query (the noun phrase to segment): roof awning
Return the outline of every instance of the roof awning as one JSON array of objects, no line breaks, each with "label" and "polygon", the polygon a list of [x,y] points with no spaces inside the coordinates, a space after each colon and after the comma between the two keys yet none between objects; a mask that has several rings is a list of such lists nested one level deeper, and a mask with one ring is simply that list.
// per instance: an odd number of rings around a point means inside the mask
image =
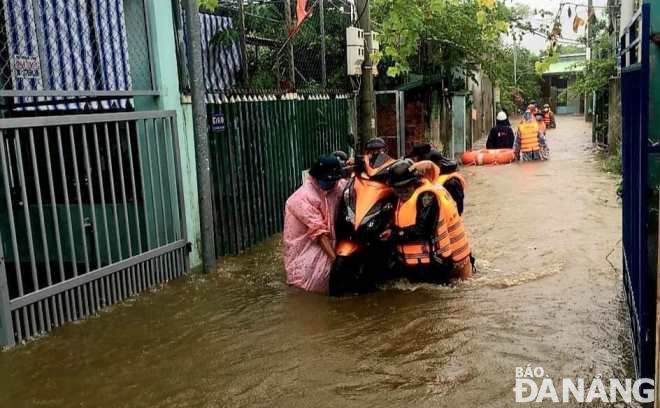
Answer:
[{"label": "roof awning", "polygon": [[441,83],[443,76],[439,74],[435,74],[437,75],[423,76],[420,78],[406,83],[396,88],[400,91],[408,91],[417,88],[430,85]]},{"label": "roof awning", "polygon": [[562,59],[550,65],[548,70],[541,75],[545,76],[549,76],[583,72],[584,69],[585,59],[583,56],[582,58],[574,58]]}]

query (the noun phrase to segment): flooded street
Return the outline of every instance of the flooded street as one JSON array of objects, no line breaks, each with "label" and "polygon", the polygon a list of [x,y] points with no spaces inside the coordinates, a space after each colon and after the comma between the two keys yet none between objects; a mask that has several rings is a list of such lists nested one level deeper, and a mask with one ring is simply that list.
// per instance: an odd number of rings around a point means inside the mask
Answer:
[{"label": "flooded street", "polygon": [[241,256],[220,260],[218,275],[187,277],[79,324],[69,324],[42,339],[0,354],[0,406],[169,407],[425,407],[514,406],[515,367],[540,366],[558,385],[561,378],[615,378],[631,378],[620,264],[621,209],[616,197],[616,178],[603,172],[591,148],[590,124],[577,117],[558,117],[558,127],[547,136],[552,159],[548,162],[462,169],[468,181],[465,220],[479,270],[474,279],[451,288],[396,282],[378,293],[339,300],[303,293],[285,286],[279,236]]}]

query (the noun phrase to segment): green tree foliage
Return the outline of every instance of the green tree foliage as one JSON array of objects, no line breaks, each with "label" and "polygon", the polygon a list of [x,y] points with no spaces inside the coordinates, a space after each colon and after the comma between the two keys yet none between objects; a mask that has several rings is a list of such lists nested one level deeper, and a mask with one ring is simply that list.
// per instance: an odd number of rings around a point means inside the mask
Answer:
[{"label": "green tree foliage", "polygon": [[[246,37],[264,41],[264,45],[257,47],[252,45],[247,47],[247,59],[250,82],[248,87],[266,89],[278,89],[282,82],[288,79],[288,54],[287,41],[292,41],[297,75],[297,88],[317,88],[321,86],[321,48],[320,21],[317,8],[311,16],[302,23],[298,32],[289,40],[285,22],[284,2],[272,2],[245,3],[245,17]],[[345,29],[349,22],[349,17],[342,10],[326,0],[325,19],[326,63],[328,88],[345,88],[347,84],[345,53]],[[232,45],[240,37],[237,24],[233,28],[221,31],[211,39],[211,45],[224,48]],[[237,22],[238,16],[236,9],[216,7],[218,0],[200,0],[200,4],[218,14],[232,17]]]},{"label": "green tree foliage", "polygon": [[[513,48],[502,43],[506,36],[517,41],[533,32],[545,35],[549,27],[534,28],[528,19],[532,15],[546,16],[547,12],[516,4],[508,7],[504,1],[486,0],[372,0],[374,27],[381,35],[381,50],[382,58],[379,71],[385,71],[390,78],[397,78],[408,74],[441,75],[452,90],[460,89],[466,86],[461,79],[465,74],[469,77],[480,68],[490,79],[500,87],[502,107],[510,111],[522,106],[532,99],[538,99],[541,92],[540,76],[534,71],[538,58],[528,50],[518,48],[518,84],[514,83]],[[391,79],[380,78],[378,82],[391,84]]]},{"label": "green tree foliage", "polygon": [[219,0],[198,0],[201,9],[206,10],[215,10],[218,5]]},{"label": "green tree foliage", "polygon": [[[539,100],[541,96],[541,78],[535,69],[535,65],[539,62],[539,57],[527,49],[508,47],[503,50],[503,58],[501,64],[501,74],[499,78],[499,84],[501,92],[501,106],[509,112],[522,109],[532,100]],[[516,54],[516,69],[514,69],[514,51]],[[514,80],[514,71],[516,75],[517,81]]]},{"label": "green tree foliage", "polygon": [[577,80],[569,87],[569,91],[578,94],[587,94],[603,90],[607,88],[611,77],[616,75],[617,71],[616,60],[607,31],[601,28],[600,30],[596,31],[594,43],[592,45],[592,59],[583,64],[585,69],[578,75]]},{"label": "green tree foliage", "polygon": [[501,54],[500,35],[507,32],[512,19],[510,10],[494,0],[373,0],[373,28],[381,34],[381,49],[383,60],[387,67],[386,74],[393,77],[412,72],[426,73],[472,72],[479,65],[492,77],[496,76],[498,58]]}]

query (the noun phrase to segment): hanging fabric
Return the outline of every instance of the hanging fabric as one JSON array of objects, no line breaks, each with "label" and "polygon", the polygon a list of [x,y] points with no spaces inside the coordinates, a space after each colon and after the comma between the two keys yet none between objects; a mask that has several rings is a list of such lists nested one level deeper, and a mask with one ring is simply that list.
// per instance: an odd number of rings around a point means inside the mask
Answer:
[{"label": "hanging fabric", "polygon": [[583,19],[576,15],[574,20],[573,23],[573,30],[576,34],[581,26],[585,24],[585,22]]},{"label": "hanging fabric", "polygon": [[307,0],[297,0],[296,7],[296,22],[294,27],[289,34],[290,39],[292,37],[299,31],[300,27],[306,18],[308,18],[312,13],[316,5],[316,2],[307,10]]}]

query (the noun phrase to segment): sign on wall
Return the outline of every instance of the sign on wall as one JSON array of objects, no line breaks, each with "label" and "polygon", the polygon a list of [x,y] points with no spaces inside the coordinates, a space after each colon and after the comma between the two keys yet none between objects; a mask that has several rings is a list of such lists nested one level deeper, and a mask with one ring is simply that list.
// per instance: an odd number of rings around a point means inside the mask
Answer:
[{"label": "sign on wall", "polygon": [[211,131],[215,133],[219,133],[224,131],[225,129],[225,119],[223,113],[219,112],[221,113],[213,113],[211,117]]},{"label": "sign on wall", "polygon": [[37,79],[41,77],[40,66],[39,58],[35,56],[20,56],[16,55],[18,56],[14,56],[14,69],[16,74],[16,78],[29,79]]}]

